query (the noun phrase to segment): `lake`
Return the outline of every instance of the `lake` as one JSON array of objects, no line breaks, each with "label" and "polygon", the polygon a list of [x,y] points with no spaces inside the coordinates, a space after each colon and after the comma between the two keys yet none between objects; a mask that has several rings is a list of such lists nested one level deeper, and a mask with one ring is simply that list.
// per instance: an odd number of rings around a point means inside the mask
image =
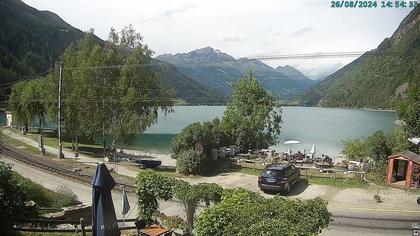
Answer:
[{"label": "lake", "polygon": [[[282,131],[278,143],[272,147],[279,152],[288,150],[289,146],[282,143],[288,140],[298,140],[302,144],[292,145],[292,151],[299,151],[309,150],[315,141],[318,154],[326,154],[334,157],[339,156],[343,146],[342,140],[368,137],[378,130],[382,130],[386,133],[390,133],[395,127],[394,122],[396,118],[396,112],[359,110],[353,109],[325,108],[313,107],[282,107],[283,112],[282,116],[283,120]],[[140,149],[146,151],[157,153],[169,153],[170,142],[173,137],[189,124],[195,122],[209,121],[217,117],[221,118],[226,108],[225,106],[174,106],[174,112],[166,115],[160,113],[157,124],[151,127],[143,134],[136,138],[130,148]],[[4,113],[0,111],[0,124],[4,126]]]},{"label": "lake", "polygon": [[[287,151],[290,146],[282,144],[284,141],[293,139],[301,142],[301,144],[291,146],[293,151],[302,151],[305,149],[310,150],[313,141],[316,143],[317,154],[323,153],[333,157],[339,156],[343,146],[342,141],[348,139],[352,139],[364,137],[368,137],[378,130],[382,130],[386,133],[390,133],[395,127],[394,122],[396,118],[395,112],[348,109],[307,107],[283,107],[283,125],[281,135],[278,143],[272,147],[278,151]],[[207,121],[217,117],[221,118],[226,108],[225,106],[175,106],[174,112],[166,115],[160,114],[158,120],[157,124],[148,129],[144,134],[136,138],[133,144],[133,148],[141,149],[146,151],[160,153],[168,153],[171,138],[181,131],[184,127],[193,122],[202,121]]]}]

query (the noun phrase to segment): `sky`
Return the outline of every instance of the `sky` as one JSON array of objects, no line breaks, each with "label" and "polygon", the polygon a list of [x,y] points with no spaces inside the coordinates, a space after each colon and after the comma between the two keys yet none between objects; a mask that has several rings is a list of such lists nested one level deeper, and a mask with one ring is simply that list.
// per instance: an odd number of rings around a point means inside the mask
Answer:
[{"label": "sky", "polygon": [[[236,58],[246,57],[308,53],[348,52],[365,51],[376,48],[384,38],[391,36],[405,16],[409,13],[411,9],[390,8],[386,9],[380,8],[367,9],[359,8],[331,8],[331,2],[327,0],[194,0],[155,0],[151,1],[137,0],[22,0],[27,4],[40,10],[48,10],[54,12],[71,25],[84,31],[93,28],[100,38],[107,39],[111,26],[118,30],[130,23],[144,38],[144,42],[155,52],[155,56],[166,53],[184,53],[208,46],[222,51]],[[325,77],[355,59],[354,57],[328,59],[280,60],[262,61],[273,67],[288,65],[293,66],[312,79]]]}]

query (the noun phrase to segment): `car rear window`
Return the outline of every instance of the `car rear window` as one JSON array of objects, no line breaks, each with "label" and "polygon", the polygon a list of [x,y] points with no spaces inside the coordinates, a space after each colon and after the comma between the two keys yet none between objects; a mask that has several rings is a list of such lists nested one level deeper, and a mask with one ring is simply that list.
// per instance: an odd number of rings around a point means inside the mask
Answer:
[{"label": "car rear window", "polygon": [[261,176],[264,177],[283,177],[283,171],[281,170],[273,170],[267,169],[269,170],[264,170],[266,171],[262,172]]}]

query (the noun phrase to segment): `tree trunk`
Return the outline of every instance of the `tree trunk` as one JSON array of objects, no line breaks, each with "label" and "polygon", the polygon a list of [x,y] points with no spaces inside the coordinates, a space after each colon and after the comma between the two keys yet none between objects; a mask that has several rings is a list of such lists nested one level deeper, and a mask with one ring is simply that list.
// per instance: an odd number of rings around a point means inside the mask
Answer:
[{"label": "tree trunk", "polygon": [[45,155],[44,140],[43,130],[44,116],[42,113],[39,117],[40,133],[40,143],[41,155]]},{"label": "tree trunk", "polygon": [[78,143],[79,145],[78,140],[78,135],[76,135],[75,138],[75,151],[78,155],[79,151],[79,148]]},{"label": "tree trunk", "polygon": [[25,121],[24,126],[23,134],[26,135],[29,129],[29,126],[27,121],[26,123]]},{"label": "tree trunk", "polygon": [[103,157],[107,156],[106,155],[106,141],[104,133],[103,135]]},{"label": "tree trunk", "polygon": [[187,200],[183,202],[185,203],[184,204],[185,212],[186,212],[188,232],[191,233],[193,229],[193,222],[196,209],[196,202],[193,200]]},{"label": "tree trunk", "polygon": [[76,137],[72,136],[72,150],[74,153],[75,149],[75,138]]}]

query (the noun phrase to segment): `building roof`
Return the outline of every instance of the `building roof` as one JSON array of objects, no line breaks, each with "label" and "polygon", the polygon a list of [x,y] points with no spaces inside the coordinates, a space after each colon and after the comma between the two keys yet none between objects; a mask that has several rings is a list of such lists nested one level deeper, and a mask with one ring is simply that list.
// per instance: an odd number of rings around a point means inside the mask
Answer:
[{"label": "building roof", "polygon": [[412,137],[414,138],[409,138],[408,140],[418,146],[420,145],[420,138],[418,137]]},{"label": "building roof", "polygon": [[407,159],[411,160],[419,164],[420,164],[420,155],[410,151],[406,150],[406,151],[395,154],[392,155],[387,158],[390,159],[391,159],[399,157],[403,157]]}]

